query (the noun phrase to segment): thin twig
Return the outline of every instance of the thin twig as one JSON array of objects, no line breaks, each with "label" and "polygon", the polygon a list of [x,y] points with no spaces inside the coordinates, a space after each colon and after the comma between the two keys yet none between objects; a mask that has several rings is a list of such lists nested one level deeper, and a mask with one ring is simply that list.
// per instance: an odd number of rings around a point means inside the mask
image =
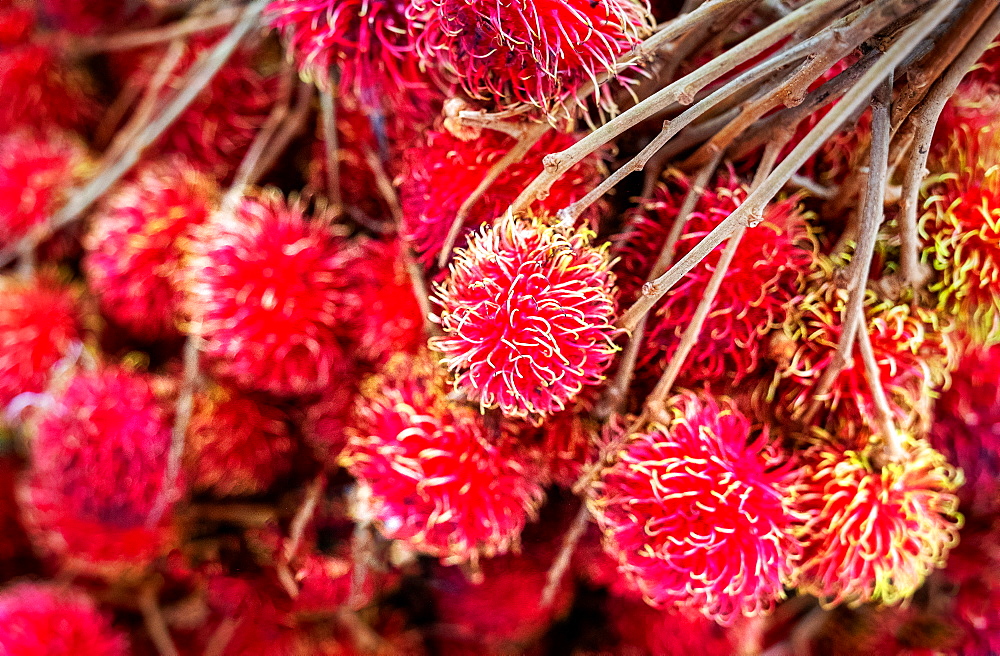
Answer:
[{"label": "thin twig", "polygon": [[[579,161],[622,133],[654,115],[675,101],[692,101],[700,90],[732,69],[737,64],[749,60],[819,16],[827,15],[839,9],[850,0],[813,0],[689,74],[670,84],[586,136],[565,150],[544,157],[545,168],[522,192],[512,204],[510,211],[516,214],[522,212],[536,199],[545,196],[553,183]],[[697,10],[682,17],[689,19],[713,3],[707,3]]]},{"label": "thin twig", "polygon": [[183,375],[177,399],[175,416],[171,436],[171,441],[161,486],[147,520],[147,526],[156,527],[176,495],[177,482],[181,467],[187,431],[192,416],[194,401],[194,394],[198,385],[201,338],[196,330],[186,337],[183,353]]},{"label": "thin twig", "polygon": [[[675,135],[686,126],[734,93],[758,83],[773,73],[800,60],[806,60],[800,67],[785,78],[780,77],[772,82],[773,89],[766,88],[744,106],[744,112],[737,116],[729,126],[720,132],[721,142],[708,144],[709,150],[702,151],[692,166],[704,163],[716,147],[721,151],[741,131],[778,103],[797,104],[801,101],[809,85],[837,59],[847,54],[875,32],[889,23],[911,3],[918,0],[879,0],[828,26],[812,37],[792,47],[785,48],[719,88],[675,118],[665,122],[662,131],[642,151],[582,198],[560,212],[560,217],[575,220],[583,210],[631,173],[639,170]],[[816,57],[815,52],[830,49],[835,44],[841,45],[828,57]]]},{"label": "thin twig", "polygon": [[295,103],[291,112],[283,122],[277,132],[264,150],[262,155],[250,175],[248,179],[254,183],[273,167],[279,156],[283,153],[291,141],[302,132],[306,124],[306,120],[310,114],[314,90],[314,85],[303,82],[299,82],[297,90]]},{"label": "thin twig", "polygon": [[542,138],[549,128],[548,124],[540,123],[538,124],[527,124],[517,141],[506,154],[494,163],[478,186],[473,190],[459,208],[452,222],[437,260],[438,267],[444,268],[447,264],[454,246],[460,234],[466,218],[472,208],[482,197],[499,177],[511,166],[518,164],[532,147]]},{"label": "thin twig", "polygon": [[[678,375],[688,356],[698,340],[705,322],[713,307],[716,298],[747,227],[741,224],[731,236],[718,261],[689,324],[686,328],[678,345],[660,379],[646,402],[645,415],[655,418],[660,416]],[[760,186],[773,169],[778,155],[789,139],[790,133],[786,133],[783,138],[777,139],[768,144],[751,185],[751,192]]]},{"label": "thin twig", "polygon": [[[236,49],[245,36],[257,25],[260,14],[268,4],[270,0],[254,0],[245,9],[239,21],[227,35],[210,51],[206,52],[192,69],[183,88],[177,93],[162,112],[134,137],[129,148],[113,163],[104,169],[81,188],[72,190],[67,194],[68,202],[54,214],[48,226],[48,233],[57,231],[82,217],[85,211],[130,170],[139,160],[143,151],[157,139],[200,94]],[[0,251],[0,267],[5,266],[24,246],[19,243],[12,248]],[[36,243],[41,237],[33,234],[21,240]]]},{"label": "thin twig", "polygon": [[[721,156],[702,166],[691,180],[689,188],[656,260],[647,278],[647,282],[654,279],[663,273],[673,261],[676,244],[690,215],[705,192],[706,187],[721,160]],[[627,338],[628,342],[624,348],[615,377],[604,393],[595,410],[594,416],[600,420],[605,420],[616,412],[620,412],[633,376],[645,330],[646,320],[645,315]]]},{"label": "thin twig", "polygon": [[150,638],[160,656],[180,656],[170,635],[169,629],[160,609],[157,597],[158,593],[158,587],[152,583],[148,583],[140,588],[138,601],[142,614],[145,627]]},{"label": "thin twig", "polygon": [[939,117],[945,105],[954,93],[962,79],[1000,32],[1000,10],[994,9],[992,14],[932,88],[907,120],[914,122],[913,142],[904,177],[899,222],[901,241],[901,276],[903,284],[915,292],[923,285],[928,276],[919,263],[920,243],[917,232],[920,186],[926,174],[926,165],[931,143]]},{"label": "thin twig", "polygon": [[337,126],[336,101],[336,87],[332,84],[320,86],[319,93],[321,116],[324,138],[324,152],[325,156],[327,196],[334,214],[340,215],[343,204],[341,190],[339,156],[339,138]]},{"label": "thin twig", "polygon": [[836,352],[818,382],[813,402],[803,419],[808,423],[815,416],[839,375],[851,360],[856,336],[864,321],[864,302],[871,263],[879,230],[884,214],[884,199],[891,129],[890,120],[890,106],[892,94],[892,75],[883,81],[872,99],[872,145],[868,170],[868,182],[861,214],[859,239],[850,266],[850,276],[847,288],[848,298],[841,317],[841,333]]},{"label": "thin twig", "polygon": [[441,328],[430,318],[434,312],[430,302],[430,295],[423,268],[419,263],[411,247],[403,242],[401,246],[401,257],[410,280],[412,289],[415,296],[422,315],[425,335],[431,336],[439,334]]},{"label": "thin twig", "polygon": [[560,551],[547,572],[546,584],[542,592],[539,604],[540,609],[551,606],[560,587],[562,580],[572,561],[572,557],[579,542],[585,534],[590,518],[590,512],[585,502],[581,502],[581,506],[572,523],[564,536]]},{"label": "thin twig", "polygon": [[376,153],[365,144],[361,142],[360,146],[367,164],[375,179],[376,186],[388,206],[391,216],[397,228],[397,232],[403,221],[403,210],[396,189],[389,176],[382,161]]},{"label": "thin twig", "polygon": [[298,585],[291,571],[291,563],[298,553],[303,540],[306,528],[314,515],[326,483],[325,473],[321,473],[313,481],[307,489],[304,497],[289,526],[289,535],[284,543],[280,560],[275,567],[281,585],[292,598],[296,598],[299,593]]},{"label": "thin twig", "polygon": [[167,25],[129,32],[124,32],[107,36],[78,38],[73,44],[73,49],[77,54],[85,55],[134,49],[182,38],[197,33],[229,25],[239,19],[243,9],[239,7],[224,6],[214,13],[192,16]]},{"label": "thin twig", "polygon": [[894,421],[893,416],[881,378],[881,372],[873,348],[864,315],[858,317],[859,345],[864,367],[875,406],[875,418],[882,436],[885,449],[884,454],[887,460],[891,462],[899,462],[905,458],[905,451],[902,446],[901,438]]},{"label": "thin twig", "polygon": [[843,97],[794,148],[757,190],[748,195],[744,203],[717,226],[686,255],[679,260],[657,280],[644,286],[642,296],[621,318],[618,325],[627,330],[633,329],[639,320],[668,290],[720,243],[729,237],[741,223],[753,226],[761,220],[763,209],[807,159],[813,155],[853,113],[867,101],[873,91],[933,26],[953,9],[958,0],[942,0],[909,27],[892,45],[885,54]]}]

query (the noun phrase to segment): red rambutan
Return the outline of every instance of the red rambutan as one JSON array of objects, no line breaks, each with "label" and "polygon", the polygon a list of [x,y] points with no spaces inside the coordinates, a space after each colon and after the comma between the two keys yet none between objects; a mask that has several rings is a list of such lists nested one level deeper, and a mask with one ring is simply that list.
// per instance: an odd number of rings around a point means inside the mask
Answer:
[{"label": "red rambutan", "polygon": [[603,473],[588,503],[605,535],[605,549],[619,563],[619,569],[652,605],[689,609],[726,624],[741,615],[751,616],[769,610],[784,594],[783,587],[792,580],[801,547],[792,534],[798,517],[792,507],[793,475],[764,431],[753,435],[749,421],[727,400],[685,392],[668,401],[669,423],[652,423],[645,432],[631,436],[617,463]]},{"label": "red rambutan", "polygon": [[[164,491],[164,475],[171,438],[171,415],[155,395],[148,377],[111,367],[98,371],[77,373],[47,407],[39,411],[31,426],[31,462],[21,499],[29,531],[41,549],[90,572],[112,576],[142,569],[169,547],[173,540],[171,509],[178,498],[182,483],[174,490]],[[152,517],[162,503],[162,517]]]},{"label": "red rambutan", "polygon": [[107,30],[121,25],[130,9],[135,9],[138,5],[118,0],[89,0],[85,2],[67,2],[63,0],[37,0],[40,9],[45,18],[46,24],[78,34],[90,34]]},{"label": "red rambutan", "polygon": [[935,172],[928,183],[926,205],[929,209],[921,219],[920,230],[925,243],[923,258],[940,275],[928,287],[938,295],[940,309],[956,316],[970,333],[980,337],[997,334],[1000,329],[1000,166],[1000,133],[996,129],[996,95],[992,95],[992,111],[987,119],[979,121],[959,121],[944,147],[942,156],[930,159],[929,166]]},{"label": "red rambutan", "polygon": [[60,284],[52,276],[42,275],[27,281],[10,277],[0,278],[0,411],[7,407],[19,393],[40,393],[46,388],[52,371],[61,360],[71,356],[82,347],[81,342],[84,336],[84,320],[75,291]]},{"label": "red rambutan", "polygon": [[617,348],[612,341],[615,306],[612,274],[606,247],[591,247],[592,232],[584,228],[574,230],[550,225],[547,216],[518,219],[506,215],[470,238],[468,248],[457,252],[448,278],[436,287],[434,300],[441,308],[439,321],[444,335],[431,339],[431,347],[445,354],[443,362],[454,375],[454,385],[479,402],[482,409],[497,407],[508,417],[541,418],[563,409],[586,386],[599,384]]},{"label": "red rambutan", "polygon": [[[493,165],[515,145],[514,138],[492,130],[486,130],[475,140],[463,141],[446,132],[427,131],[417,146],[406,149],[402,175],[400,179],[400,200],[404,216],[402,232],[427,265],[434,260],[443,247],[458,210],[485,177]],[[507,209],[525,186],[543,169],[542,156],[569,147],[577,140],[570,134],[549,131],[518,163],[508,167],[469,210],[456,246],[464,246],[466,234],[484,223],[490,223]],[[556,212],[583,196],[601,181],[602,175],[600,160],[597,155],[591,155],[580,162],[554,183],[547,197],[536,206]],[[584,216],[592,219],[598,210],[594,205]]]},{"label": "red rambutan", "polygon": [[185,456],[192,489],[199,491],[208,491],[217,496],[229,496],[255,494],[265,491],[273,482],[291,468],[291,457],[294,447],[286,413],[271,403],[217,386],[213,386],[195,396],[194,409],[188,429]]},{"label": "red rambutan", "polygon": [[364,107],[393,113],[401,109],[406,113],[415,112],[414,96],[426,95],[429,85],[428,74],[421,70],[405,14],[407,0],[273,0],[266,10],[272,25],[281,32],[288,50],[304,78],[324,88],[338,78],[341,92],[357,98]]},{"label": "red rambutan", "polygon": [[[880,382],[899,421],[906,425],[928,417],[933,393],[946,385],[954,357],[953,338],[935,312],[913,305],[880,301],[874,291],[868,289],[865,298],[866,325],[881,377]],[[768,396],[778,401],[774,408],[779,416],[802,416],[810,407],[824,372],[834,360],[840,339],[842,315],[848,299],[847,291],[830,282],[822,282],[805,295],[790,312],[782,331],[772,338],[771,353],[780,361]],[[847,416],[869,420],[875,417],[875,401],[860,357],[855,357],[839,372],[825,401],[830,413],[847,413]]]},{"label": "red rambutan", "polygon": [[36,20],[34,12],[27,8],[15,6],[0,6],[0,47],[8,47],[24,43],[29,39],[36,26]]},{"label": "red rambutan", "polygon": [[427,354],[390,361],[386,371],[365,381],[357,408],[357,419],[341,461],[362,485],[369,489],[374,518],[387,538],[408,541],[418,549],[452,564],[505,553],[517,545],[520,533],[544,497],[543,490],[526,476],[527,464],[514,452],[512,440],[503,434],[491,440],[481,416],[471,408],[450,402],[444,394],[444,374]]},{"label": "red rambutan", "polygon": [[518,0],[508,3],[481,3],[468,0],[411,0],[407,15],[417,36],[417,52],[428,66],[445,68],[471,97],[493,102],[498,109],[528,104],[547,114],[566,104],[569,96],[602,74],[616,72],[616,61],[627,54],[651,29],[652,21],[647,4],[631,0]]},{"label": "red rambutan", "polygon": [[363,308],[356,317],[357,340],[354,353],[362,362],[383,363],[394,353],[416,354],[426,343],[424,319],[405,265],[400,241],[363,240],[357,246],[357,260],[348,268],[352,279],[352,291],[358,295],[358,307]]},{"label": "red rambutan", "polygon": [[0,248],[11,247],[34,229],[40,229],[64,201],[65,193],[87,173],[89,162],[86,146],[76,138],[66,133],[51,131],[42,134],[26,129],[0,135]]},{"label": "red rambutan", "polygon": [[304,442],[311,448],[318,460],[334,470],[337,466],[338,457],[347,440],[346,428],[349,422],[353,404],[357,390],[357,381],[352,377],[342,377],[338,384],[333,384],[324,389],[319,399],[305,407],[305,416],[301,423],[301,431]]},{"label": "red rambutan", "polygon": [[700,656],[731,656],[739,652],[728,634],[730,630],[702,616],[651,608],[640,600],[611,596],[606,606],[611,625],[618,637],[619,649],[613,653],[624,655],[634,653],[649,654],[660,656],[687,656],[694,653]]},{"label": "red rambutan", "polygon": [[990,516],[1000,510],[1000,381],[997,374],[1000,369],[1000,345],[986,346],[967,344],[951,378],[951,385],[941,393],[934,407],[934,423],[928,438],[952,463],[961,468],[968,483],[959,492],[963,510],[968,514]]},{"label": "red rambutan", "polygon": [[358,312],[345,288],[349,283],[345,265],[349,259],[343,239],[319,217],[307,222],[300,201],[286,202],[277,190],[266,190],[244,196],[232,216],[217,215],[196,228],[184,274],[186,295],[183,307],[192,324],[191,329],[206,340],[202,350],[216,373],[245,389],[258,390],[280,395],[300,395],[318,392],[336,380],[337,375],[347,368],[342,342],[346,321]]},{"label": "red rambutan", "polygon": [[[731,376],[734,385],[758,368],[763,336],[782,324],[789,306],[798,294],[815,259],[816,246],[806,219],[793,198],[769,205],[760,224],[745,234],[720,288],[713,307],[683,371],[682,382],[718,381]],[[667,292],[648,320],[645,340],[639,362],[640,373],[655,381],[673,355],[702,298],[724,248],[721,244]],[[643,205],[630,233],[622,236],[621,257],[616,269],[623,296],[631,302],[638,297],[678,213],[689,182],[679,175],[657,189],[656,196]],[[677,258],[687,254],[709,232],[740,205],[748,192],[731,170],[718,178],[715,185],[703,193],[686,223],[675,248]]]},{"label": "red rambutan", "polygon": [[76,589],[22,582],[0,592],[0,653],[12,656],[78,656],[82,654],[99,654],[103,656],[125,656],[131,652],[126,636],[114,628],[109,618],[100,611],[86,594]]},{"label": "red rambutan", "polygon": [[150,342],[180,335],[175,323],[183,292],[176,287],[182,256],[180,242],[191,239],[191,229],[207,219],[217,201],[218,190],[214,182],[177,156],[146,165],[108,199],[93,221],[84,243],[87,250],[84,266],[91,288],[97,295],[104,314],[135,337]]},{"label": "red rambutan", "polygon": [[0,107],[0,133],[19,126],[50,129],[54,127],[83,132],[99,115],[99,107],[93,97],[93,82],[82,68],[69,64],[57,48],[51,44],[26,43],[5,48],[0,59],[0,98],[4,99]]},{"label": "red rambutan", "polygon": [[892,605],[910,597],[934,568],[942,567],[950,549],[956,545],[962,521],[955,492],[963,481],[961,473],[949,465],[941,454],[922,441],[904,436],[905,459],[897,463],[887,463],[879,469],[864,452],[852,449],[865,443],[865,435],[854,436],[845,450],[844,440],[818,445],[804,455],[800,481],[793,495],[796,507],[806,518],[798,530],[804,548],[799,583],[802,589],[819,597],[825,605],[845,603],[851,606],[869,602]]},{"label": "red rambutan", "polygon": [[581,408],[573,407],[557,413],[548,418],[538,427],[525,426],[518,429],[518,443],[528,457],[537,463],[538,480],[545,484],[555,484],[565,488],[572,488],[582,473],[584,466],[591,464],[597,458],[597,427],[588,420]]}]

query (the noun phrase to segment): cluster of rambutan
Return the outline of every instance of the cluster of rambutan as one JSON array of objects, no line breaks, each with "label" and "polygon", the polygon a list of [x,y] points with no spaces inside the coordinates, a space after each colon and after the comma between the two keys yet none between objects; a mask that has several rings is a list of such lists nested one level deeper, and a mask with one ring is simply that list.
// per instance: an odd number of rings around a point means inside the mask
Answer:
[{"label": "cluster of rambutan", "polygon": [[[799,640],[886,653],[991,653],[1000,647],[1000,562],[994,547],[1000,478],[1000,378],[994,369],[1000,332],[1000,88],[989,58],[946,109],[931,155],[920,226],[928,294],[895,294],[895,242],[883,240],[859,309],[872,362],[839,350],[854,291],[846,288],[853,242],[833,234],[846,224],[808,191],[842,182],[866,142],[867,115],[799,171],[811,182],[770,202],[728,263],[721,244],[678,280],[635,327],[624,319],[671,263],[692,251],[751,194],[747,161],[726,161],[703,182],[673,167],[649,182],[647,197],[616,196],[567,212],[601,182],[617,155],[610,146],[579,159],[524,211],[509,211],[527,185],[581,138],[575,123],[615,108],[608,80],[634,91],[641,42],[654,28],[653,9],[638,0],[271,0],[191,9],[187,2],[0,2],[0,528],[0,654],[190,654],[243,655],[601,653],[624,654],[757,653]],[[219,68],[147,149],[132,143],[214,63]],[[70,219],[60,214],[129,157],[135,165]],[[258,9],[258,24],[219,62],[238,24]],[[790,618],[812,613],[814,635],[788,638]],[[935,630],[924,642],[906,632],[920,622]],[[693,343],[687,328],[703,315]]]}]

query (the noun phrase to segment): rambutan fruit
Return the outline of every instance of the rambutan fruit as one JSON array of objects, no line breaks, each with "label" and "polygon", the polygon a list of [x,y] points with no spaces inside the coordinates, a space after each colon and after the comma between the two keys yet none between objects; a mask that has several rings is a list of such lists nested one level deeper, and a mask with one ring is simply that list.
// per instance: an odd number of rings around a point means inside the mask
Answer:
[{"label": "rambutan fruit", "polygon": [[[793,197],[767,206],[761,223],[744,236],[727,271],[708,318],[683,370],[681,382],[724,381],[737,384],[759,367],[764,336],[782,324],[815,261],[816,244],[806,218]],[[620,257],[616,270],[625,301],[631,303],[639,296],[676,218],[690,182],[678,173],[665,184],[658,185],[655,196],[644,203],[627,234],[620,236]],[[656,380],[676,350],[704,294],[725,246],[721,244],[667,292],[649,317],[638,364],[641,376]],[[748,191],[731,170],[723,174],[701,196],[687,220],[674,251],[678,258],[686,254],[709,232],[742,203]]]},{"label": "rambutan fruit", "polygon": [[629,0],[516,0],[510,3],[490,4],[461,0],[411,0],[407,14],[416,33],[417,52],[428,67],[441,67],[456,80],[470,97],[491,102],[499,110],[526,104],[548,114],[575,102],[567,98],[603,74],[616,75],[616,61],[627,54],[651,30],[652,21],[647,4]]},{"label": "rambutan fruit", "polygon": [[40,393],[46,388],[53,370],[61,360],[71,356],[82,347],[86,321],[76,291],[58,282],[54,276],[43,274],[27,280],[10,277],[0,277],[0,411],[9,406],[15,397],[23,393]]},{"label": "rambutan fruit", "polygon": [[936,172],[927,183],[927,211],[921,219],[920,232],[925,242],[923,258],[940,276],[929,285],[930,291],[938,295],[938,308],[955,316],[971,334],[981,338],[997,334],[1000,329],[1000,218],[1000,169],[996,165],[1000,158],[1000,134],[995,130],[996,110],[982,127],[960,123],[943,148],[943,155],[929,160],[929,167]]},{"label": "rambutan fruit", "polygon": [[0,47],[9,47],[27,42],[36,26],[36,20],[34,12],[25,7],[6,5],[0,6]]},{"label": "rambutan fruit", "polygon": [[[954,363],[954,343],[947,325],[936,312],[913,305],[881,301],[872,289],[865,291],[866,326],[881,376],[880,381],[898,421],[909,426],[928,417],[933,394],[945,386]],[[777,400],[776,412],[779,417],[800,417],[809,410],[824,372],[834,360],[840,339],[842,314],[848,300],[848,292],[831,282],[822,282],[811,289],[790,311],[782,331],[772,338],[771,351],[781,351],[769,398]],[[868,420],[875,418],[875,401],[860,357],[854,357],[840,372],[824,402],[830,413]]]},{"label": "rambutan fruit", "polygon": [[207,220],[217,202],[219,191],[214,181],[192,167],[179,156],[147,164],[111,196],[93,219],[90,230],[84,241],[87,252],[84,261],[84,268],[92,289],[98,297],[102,311],[113,323],[125,329],[135,338],[149,342],[179,336],[176,324],[182,293],[176,284],[182,256],[181,243],[192,238],[191,229]]},{"label": "rambutan fruit", "polygon": [[[279,76],[269,64],[261,63],[259,50],[248,46],[236,50],[203,90],[162,136],[155,147],[155,152],[161,154],[181,154],[194,165],[220,180],[225,179],[233,173],[278,100]],[[215,46],[220,37],[200,35],[188,40],[180,60],[168,77],[161,93],[161,101],[184,85],[184,77],[201,57]],[[137,57],[134,53],[116,59],[115,63],[130,83],[142,88],[147,87],[164,56],[163,49],[152,49]]]},{"label": "rambutan fruit", "polygon": [[300,425],[303,440],[312,450],[317,459],[325,465],[333,469],[337,468],[338,457],[347,441],[347,428],[351,415],[357,389],[357,381],[354,376],[347,376],[324,389],[318,400],[308,404],[305,408],[305,413]]},{"label": "rambutan fruit", "polygon": [[345,290],[350,281],[344,265],[349,261],[344,239],[320,217],[307,222],[300,200],[286,201],[276,189],[246,194],[230,216],[216,215],[195,229],[184,274],[185,300],[182,306],[191,323],[189,329],[205,339],[202,351],[215,373],[247,390],[257,390],[284,396],[313,394],[334,382],[347,366],[342,340],[346,333],[345,323],[359,311],[352,304],[356,297]]},{"label": "rambutan fruit", "polygon": [[592,247],[593,233],[584,227],[576,230],[551,225],[547,216],[516,218],[507,215],[470,238],[468,248],[457,252],[447,279],[436,286],[433,299],[441,308],[439,321],[444,335],[431,339],[431,346],[445,355],[443,362],[454,375],[454,384],[484,409],[498,407],[507,417],[542,418],[562,409],[586,387],[599,384],[617,348],[612,341],[615,305],[612,273],[606,247]]},{"label": "rambutan fruit", "polygon": [[[492,130],[486,130],[476,139],[464,142],[447,132],[427,131],[416,145],[405,150],[402,174],[400,178],[400,199],[404,218],[402,232],[427,265],[432,262],[443,248],[457,212],[491,169],[515,144],[514,138]],[[550,131],[518,162],[508,167],[469,210],[456,245],[463,247],[467,233],[485,223],[490,223],[507,209],[525,186],[543,170],[542,156],[567,148],[577,140],[572,135]],[[538,202],[536,207],[556,212],[582,197],[603,179],[599,155],[591,155],[581,161],[555,182],[546,198]],[[599,210],[596,206],[584,214],[585,220],[591,220]]]},{"label": "rambutan fruit", "polygon": [[[475,653],[490,654],[517,653],[519,646],[529,644],[539,639],[555,620],[568,610],[573,598],[570,580],[564,581],[552,603],[546,606],[541,605],[542,593],[546,586],[550,558],[539,558],[535,548],[526,553],[503,555],[483,562],[476,582],[472,581],[457,567],[436,567],[431,579],[433,598],[440,622],[450,628],[447,643],[472,649]],[[496,604],[497,599],[505,600],[503,604]]]},{"label": "rambutan fruit", "polygon": [[943,565],[950,549],[956,545],[962,522],[955,490],[963,483],[962,473],[948,464],[944,457],[922,440],[903,436],[904,459],[887,463],[880,468],[873,464],[866,450],[854,450],[865,443],[864,434],[835,442],[830,437],[804,454],[800,482],[792,495],[797,510],[807,517],[797,530],[804,547],[799,586],[829,606],[845,603],[852,606],[870,602],[892,605],[911,597],[930,572]]},{"label": "rambutan fruit", "polygon": [[598,431],[596,425],[587,418],[581,408],[573,407],[550,416],[539,426],[528,426],[518,427],[517,436],[519,447],[537,464],[538,480],[545,484],[552,484],[571,489],[582,473],[585,466],[594,462],[597,456]]},{"label": "rambutan fruit", "polygon": [[958,364],[951,376],[951,385],[941,393],[934,407],[934,422],[929,434],[930,442],[946,456],[950,462],[961,468],[968,483],[958,491],[964,513],[990,517],[1000,509],[1000,380],[996,374],[1000,369],[1000,345],[984,346],[966,342]]},{"label": "rambutan fruit", "polygon": [[126,635],[113,627],[109,618],[97,608],[91,599],[81,590],[43,584],[21,583],[0,591],[0,653],[12,656],[77,656],[83,654],[100,654],[104,656],[126,656],[131,653]]},{"label": "rambutan fruit", "polygon": [[415,113],[420,103],[414,99],[427,95],[430,87],[429,73],[421,69],[405,13],[408,2],[404,0],[273,0],[265,11],[272,25],[278,29],[303,78],[325,88],[336,80],[341,93],[358,99],[364,108],[389,113]]},{"label": "rambutan fruit", "polygon": [[399,240],[385,241],[365,239],[357,243],[356,260],[348,269],[352,279],[352,291],[358,295],[358,307],[363,308],[355,319],[357,334],[354,353],[362,362],[383,363],[394,353],[416,354],[426,343],[424,319],[403,259],[403,245]]},{"label": "rambutan fruit", "polygon": [[295,446],[290,432],[288,416],[282,409],[267,401],[214,385],[195,396],[193,412],[188,429],[185,455],[191,488],[196,491],[206,491],[216,496],[234,496],[256,494],[264,491],[291,468],[291,457]]},{"label": "rambutan fruit", "polygon": [[668,402],[665,423],[651,423],[644,432],[630,436],[615,464],[603,472],[587,502],[605,536],[605,549],[618,563],[619,569],[651,605],[688,609],[725,624],[742,615],[751,616],[770,610],[784,595],[783,587],[792,582],[801,548],[793,533],[798,516],[792,506],[791,492],[795,476],[765,431],[753,432],[750,423],[727,398],[715,399],[708,393],[682,392]]},{"label": "rambutan fruit", "polygon": [[90,0],[86,2],[67,2],[63,0],[38,0],[38,5],[47,25],[79,34],[90,34],[107,31],[119,26],[138,5],[117,0]]},{"label": "rambutan fruit", "polygon": [[0,107],[0,132],[5,132],[19,126],[47,129],[58,128],[75,131],[85,131],[100,114],[99,107],[94,98],[94,83],[83,69],[68,63],[55,45],[29,42],[3,48],[3,56],[0,60],[0,96],[5,100]]},{"label": "rambutan fruit", "polygon": [[74,136],[53,130],[42,133],[24,129],[0,135],[0,248],[10,248],[33,230],[40,230],[64,201],[66,192],[88,172],[90,162],[86,146]]},{"label": "rambutan fruit", "polygon": [[356,420],[340,462],[370,491],[372,511],[378,527],[387,538],[409,542],[419,550],[453,564],[503,554],[516,547],[520,533],[543,499],[543,490],[526,475],[528,464],[515,453],[511,439],[503,434],[491,438],[481,415],[471,408],[451,402],[444,394],[444,374],[428,355],[391,360],[384,372],[364,381],[356,410]]},{"label": "rambutan fruit", "polygon": [[732,629],[728,629],[702,616],[689,613],[652,608],[638,599],[610,596],[606,604],[609,622],[616,636],[619,649],[612,652],[624,656],[631,653],[652,654],[659,656],[686,656],[697,653],[701,656],[731,656],[739,652],[729,633]]},{"label": "rambutan fruit", "polygon": [[43,553],[51,554],[85,571],[112,577],[137,573],[169,548],[174,539],[171,512],[183,489],[183,479],[171,490],[164,489],[164,476],[171,439],[171,413],[156,396],[149,377],[114,367],[76,373],[61,392],[55,393],[51,404],[37,412],[30,427],[30,466],[21,496],[26,522],[34,540]]}]

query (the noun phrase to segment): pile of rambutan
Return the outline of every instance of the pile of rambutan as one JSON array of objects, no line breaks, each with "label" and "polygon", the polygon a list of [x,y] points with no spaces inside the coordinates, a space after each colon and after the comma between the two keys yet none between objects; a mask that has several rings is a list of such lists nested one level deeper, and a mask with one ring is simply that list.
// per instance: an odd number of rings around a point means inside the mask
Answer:
[{"label": "pile of rambutan", "polygon": [[0,0],[0,656],[543,656],[984,655],[1000,653],[1000,50],[997,3],[941,0],[506,0]]}]

